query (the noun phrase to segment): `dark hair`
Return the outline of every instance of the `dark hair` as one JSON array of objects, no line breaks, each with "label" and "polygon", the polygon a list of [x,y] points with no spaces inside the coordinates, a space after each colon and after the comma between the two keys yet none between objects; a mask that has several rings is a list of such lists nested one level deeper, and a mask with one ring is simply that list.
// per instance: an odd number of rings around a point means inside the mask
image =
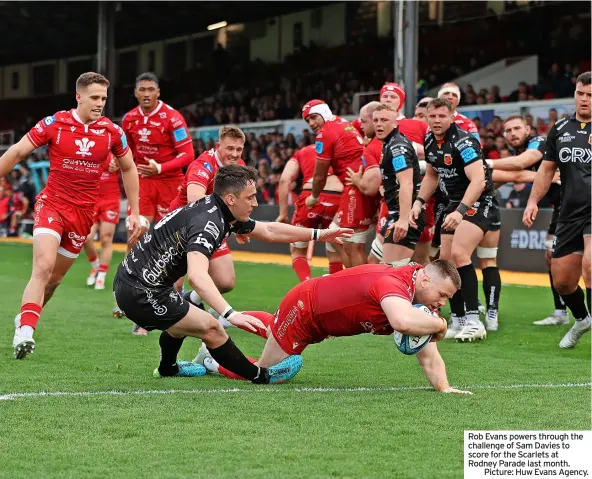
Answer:
[{"label": "dark hair", "polygon": [[428,106],[429,102],[430,101],[420,101],[416,106],[416,108],[426,108]]},{"label": "dark hair", "polygon": [[428,274],[428,276],[432,270],[443,279],[450,278],[453,284],[458,291],[461,287],[461,279],[458,270],[452,262],[446,260],[438,259],[428,264],[425,269]]},{"label": "dark hair", "polygon": [[139,75],[136,79],[136,87],[139,82],[144,81],[149,81],[154,82],[158,87],[159,83],[158,77],[153,73],[151,72],[144,72]]},{"label": "dark hair", "polygon": [[589,71],[581,74],[577,77],[576,84],[578,83],[582,83],[584,85],[590,85],[591,83],[591,72]]},{"label": "dark hair", "polygon": [[442,98],[436,98],[432,100],[428,104],[427,108],[437,108],[444,107],[448,109],[451,114],[453,111],[452,105],[450,101],[446,99]]},{"label": "dark hair", "polygon": [[78,91],[82,88],[86,88],[92,84],[99,84],[104,86],[109,87],[110,83],[107,78],[100,74],[93,72],[87,72],[80,75],[76,81],[76,91]]},{"label": "dark hair", "polygon": [[252,167],[237,165],[227,165],[220,168],[215,176],[214,193],[222,197],[227,193],[231,193],[238,196],[250,182],[256,183],[258,174],[256,170]]}]

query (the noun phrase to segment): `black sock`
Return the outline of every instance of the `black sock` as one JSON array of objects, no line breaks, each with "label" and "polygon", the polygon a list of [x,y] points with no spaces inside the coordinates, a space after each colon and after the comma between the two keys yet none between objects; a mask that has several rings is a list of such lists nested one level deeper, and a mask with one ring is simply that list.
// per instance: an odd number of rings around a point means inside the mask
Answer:
[{"label": "black sock", "polygon": [[457,269],[461,278],[463,298],[466,306],[466,314],[478,314],[478,281],[474,265],[470,264]]},{"label": "black sock", "polygon": [[177,357],[185,338],[174,338],[165,331],[160,334],[159,343],[161,350],[161,361],[158,369],[161,376],[173,376],[178,373],[179,369],[177,362]]},{"label": "black sock", "polygon": [[255,383],[261,384],[267,382],[266,368],[261,368],[251,363],[237,347],[229,337],[225,343],[217,348],[208,348],[212,358],[225,368],[238,375]]},{"label": "black sock", "polygon": [[562,298],[576,320],[581,320],[587,317],[588,313],[586,306],[586,301],[584,293],[582,289],[578,285],[576,289],[573,293],[566,295],[562,295]]},{"label": "black sock", "polygon": [[549,269],[549,275],[550,283],[554,301],[555,310],[566,310],[566,306],[562,298],[558,293],[554,287],[553,283],[553,279],[551,271]]},{"label": "black sock", "polygon": [[586,288],[586,302],[589,314],[592,314],[591,301],[591,288]]},{"label": "black sock", "polygon": [[498,310],[501,291],[501,279],[498,267],[487,267],[482,270],[483,278],[483,288],[485,296],[487,308],[489,310]]},{"label": "black sock", "polygon": [[449,299],[451,313],[458,318],[465,317],[465,306],[462,289],[460,289]]}]

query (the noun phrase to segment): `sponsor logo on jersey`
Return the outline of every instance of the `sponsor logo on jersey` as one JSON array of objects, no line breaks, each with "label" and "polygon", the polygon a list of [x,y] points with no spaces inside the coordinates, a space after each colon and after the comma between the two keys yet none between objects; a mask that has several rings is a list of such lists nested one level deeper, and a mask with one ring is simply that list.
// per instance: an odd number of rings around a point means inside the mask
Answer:
[{"label": "sponsor logo on jersey", "polygon": [[582,163],[590,163],[592,160],[592,150],[588,148],[571,147],[564,147],[559,150],[559,160],[563,163],[577,162]]},{"label": "sponsor logo on jersey", "polygon": [[70,128],[71,132],[73,132],[77,129],[76,128],[75,126],[71,126]]},{"label": "sponsor logo on jersey", "polygon": [[90,129],[90,131],[96,135],[101,136],[104,134],[106,130],[104,129]]},{"label": "sponsor logo on jersey", "polygon": [[210,254],[213,250],[213,245],[205,238],[201,236],[200,236],[196,239],[195,244],[199,244],[205,247]]},{"label": "sponsor logo on jersey", "polygon": [[152,307],[156,315],[161,316],[167,313],[167,307],[158,303],[157,299],[154,298],[152,293],[150,290],[146,290],[146,293],[147,301]]},{"label": "sponsor logo on jersey", "polygon": [[95,147],[95,142],[91,141],[87,138],[83,138],[80,140],[75,140],[75,144],[79,149],[76,153],[77,155],[86,156],[90,156],[93,154],[89,151],[94,145]]},{"label": "sponsor logo on jersey", "polygon": [[122,132],[121,135],[121,141],[122,147],[123,149],[127,148],[128,144],[127,142],[127,138],[125,134],[125,133]]},{"label": "sponsor logo on jersey", "polygon": [[159,117],[162,119],[166,119],[167,117],[167,116],[166,112],[161,112],[160,114],[159,112]]},{"label": "sponsor logo on jersey", "polygon": [[35,126],[35,130],[36,130],[40,133],[44,132],[43,131],[43,129],[40,123],[37,123]]},{"label": "sponsor logo on jersey", "polygon": [[560,143],[563,143],[570,142],[575,139],[575,136],[572,135],[568,132],[566,132],[557,138]]},{"label": "sponsor logo on jersey", "polygon": [[212,165],[209,164],[211,163],[205,162],[204,163],[204,168],[210,172],[211,174],[213,171],[213,169]]},{"label": "sponsor logo on jersey", "polygon": [[321,141],[316,141],[315,144],[315,150],[317,154],[322,154],[324,147],[324,143]]},{"label": "sponsor logo on jersey", "polygon": [[144,280],[147,284],[154,286],[159,285],[162,277],[165,273],[168,265],[176,260],[179,255],[180,257],[183,253],[179,251],[172,245],[156,258],[151,266],[143,268],[141,273]]},{"label": "sponsor logo on jersey", "polygon": [[49,126],[55,122],[56,120],[55,116],[48,116],[43,119],[43,123],[47,126]]},{"label": "sponsor logo on jersey", "polygon": [[140,137],[139,141],[144,142],[149,142],[149,138],[148,138],[151,134],[151,130],[150,130],[146,128],[143,128],[139,130],[138,133],[140,136]]},{"label": "sponsor logo on jersey", "polygon": [[199,176],[209,179],[210,177],[210,175],[206,172],[202,170],[201,169],[198,173],[198,177]]},{"label": "sponsor logo on jersey", "polygon": [[205,232],[210,234],[214,239],[214,240],[218,239],[218,238],[220,234],[220,230],[216,224],[211,221],[208,221],[205,226],[204,229]]}]

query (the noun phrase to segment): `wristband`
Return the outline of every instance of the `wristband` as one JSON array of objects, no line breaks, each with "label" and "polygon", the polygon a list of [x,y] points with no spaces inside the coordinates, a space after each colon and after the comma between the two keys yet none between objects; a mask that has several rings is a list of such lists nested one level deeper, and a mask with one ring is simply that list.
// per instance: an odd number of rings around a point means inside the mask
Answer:
[{"label": "wristband", "polygon": [[456,211],[460,213],[463,217],[465,215],[469,208],[469,207],[464,204],[461,202],[457,208]]},{"label": "wristband", "polygon": [[319,239],[320,235],[320,230],[318,229],[312,229],[311,234],[311,240],[315,240],[315,241]]},{"label": "wristband", "polygon": [[417,197],[416,200],[417,201],[418,201],[423,205],[421,206],[425,205],[426,201],[422,198],[421,197]]},{"label": "wristband", "polygon": [[223,318],[228,320],[232,317],[238,313],[229,305],[227,305],[227,306],[224,310],[221,315]]}]

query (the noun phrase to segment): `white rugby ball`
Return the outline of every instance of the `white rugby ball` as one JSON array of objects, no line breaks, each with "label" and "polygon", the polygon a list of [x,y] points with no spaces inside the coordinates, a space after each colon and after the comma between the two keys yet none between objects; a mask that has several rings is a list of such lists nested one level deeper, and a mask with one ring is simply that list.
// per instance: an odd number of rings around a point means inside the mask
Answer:
[{"label": "white rugby ball", "polygon": [[[416,354],[428,345],[431,340],[433,335],[428,335],[418,336],[405,334],[395,331],[393,336],[396,345],[400,352],[407,355],[412,355]],[[420,309],[425,313],[429,315],[433,315],[432,311],[424,305],[417,304],[413,306]]]}]

